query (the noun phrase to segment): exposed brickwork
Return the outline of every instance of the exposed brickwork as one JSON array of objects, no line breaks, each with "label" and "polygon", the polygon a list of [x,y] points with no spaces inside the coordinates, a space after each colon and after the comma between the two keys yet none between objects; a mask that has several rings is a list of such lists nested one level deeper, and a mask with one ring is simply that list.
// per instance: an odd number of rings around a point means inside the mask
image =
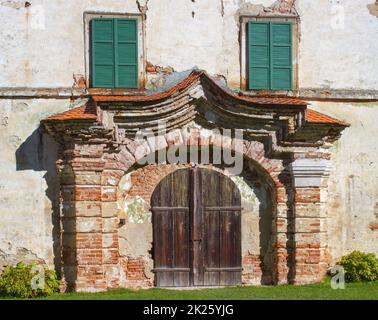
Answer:
[{"label": "exposed brickwork", "polygon": [[326,245],[327,241],[326,236],[326,222],[320,202],[321,200],[321,188],[311,188],[295,188],[295,208],[297,217],[295,220],[295,261],[296,268],[295,273],[294,283],[298,284],[309,283],[319,281],[324,277],[327,271],[328,251]]},{"label": "exposed brickwork", "polygon": [[[150,271],[151,267],[143,256],[134,256],[127,251],[121,257],[119,253],[119,221],[117,200],[126,197],[141,197],[148,207],[154,189],[161,179],[177,169],[186,167],[190,164],[176,165],[147,165],[138,169],[132,167],[136,160],[150,152],[171,145],[227,146],[233,148],[236,141],[223,139],[216,135],[205,135],[203,129],[195,127],[171,131],[156,142],[149,141],[137,142],[130,140],[114,153],[108,145],[95,137],[92,143],[70,143],[65,151],[65,162],[61,169],[61,183],[63,239],[62,257],[67,288],[80,291],[87,290],[104,290],[110,287],[147,287],[153,285],[153,276]],[[266,156],[266,145],[257,141],[242,141],[242,149],[245,159],[245,171],[259,176],[261,180],[271,192],[274,205],[273,228],[270,234],[274,259],[270,263],[269,283],[303,283],[319,281],[325,273],[327,266],[326,226],[321,204],[322,187],[294,187],[293,176],[288,160]],[[243,275],[242,280],[244,284],[262,284],[265,271],[259,255],[248,255],[243,258]],[[123,176],[132,170],[130,187],[127,191],[118,189],[118,185]],[[323,153],[312,150],[293,157],[301,158],[322,159]]]},{"label": "exposed brickwork", "polygon": [[125,283],[127,287],[149,287],[153,285],[152,280],[147,277],[145,273],[145,262],[143,257],[138,257],[134,258],[130,257],[126,257],[122,259],[121,263],[123,271],[126,277]]},{"label": "exposed brickwork", "polygon": [[261,263],[262,265],[261,258],[259,255],[248,255],[243,257],[242,264],[243,269],[242,276],[242,284],[253,284],[257,285],[261,284],[261,280],[263,273]]},{"label": "exposed brickwork", "polygon": [[297,203],[316,203],[320,202],[320,189],[318,188],[296,188],[294,201]]},{"label": "exposed brickwork", "polygon": [[127,197],[133,197],[138,196],[142,198],[149,206],[151,196],[155,188],[159,181],[169,174],[180,168],[188,167],[185,165],[156,165],[148,165],[133,172],[131,176],[131,181],[132,187],[127,193]]}]

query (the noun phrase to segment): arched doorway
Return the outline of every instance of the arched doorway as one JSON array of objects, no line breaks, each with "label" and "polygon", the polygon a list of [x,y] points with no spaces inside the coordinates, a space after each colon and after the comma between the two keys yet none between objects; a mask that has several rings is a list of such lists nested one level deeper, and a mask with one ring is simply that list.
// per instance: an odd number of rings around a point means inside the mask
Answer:
[{"label": "arched doorway", "polygon": [[151,197],[151,207],[153,215],[153,250],[155,281],[155,285],[161,287],[214,286],[241,285],[242,260],[241,255],[241,197],[238,189],[232,180],[219,172],[208,169],[198,168],[188,168],[178,170],[168,175],[158,184]]}]

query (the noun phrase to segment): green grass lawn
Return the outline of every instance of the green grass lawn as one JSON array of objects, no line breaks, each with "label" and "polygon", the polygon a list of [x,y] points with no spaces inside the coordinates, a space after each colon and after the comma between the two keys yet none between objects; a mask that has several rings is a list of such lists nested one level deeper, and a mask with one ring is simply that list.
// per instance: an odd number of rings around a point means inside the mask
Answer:
[{"label": "green grass lawn", "polygon": [[344,291],[340,289],[336,290],[331,288],[329,280],[325,280],[323,283],[299,286],[285,285],[266,287],[234,287],[213,289],[181,290],[157,289],[157,288],[142,290],[115,289],[99,293],[75,293],[55,294],[49,297],[42,299],[55,300],[86,300],[90,299],[103,300],[159,300],[170,299],[174,300],[187,299],[191,299],[230,300],[234,299],[251,300],[257,299],[264,300],[274,300],[278,299],[285,300],[317,300],[348,299],[369,299],[378,300],[378,282],[356,283],[346,284]]},{"label": "green grass lawn", "polygon": [[170,299],[174,300],[187,299],[224,299],[228,300],[233,299],[253,300],[254,299],[273,300],[280,299],[289,300],[312,299],[320,300],[325,299],[371,299],[378,300],[378,282],[346,284],[345,289],[341,289],[335,290],[331,288],[329,280],[325,280],[323,283],[299,286],[287,285],[283,285],[271,287],[234,287],[213,289],[191,290],[183,290],[155,289],[139,290],[117,289],[101,293],[76,293],[56,294],[45,299],[61,300],[72,299],[78,300],[93,299],[132,300],[159,300]]}]

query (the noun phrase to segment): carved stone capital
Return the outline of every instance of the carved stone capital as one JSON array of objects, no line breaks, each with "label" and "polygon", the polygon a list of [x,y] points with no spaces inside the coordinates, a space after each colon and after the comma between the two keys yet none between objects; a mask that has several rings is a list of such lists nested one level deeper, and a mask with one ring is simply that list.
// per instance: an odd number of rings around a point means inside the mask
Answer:
[{"label": "carved stone capital", "polygon": [[328,177],[331,168],[331,164],[329,160],[319,159],[297,159],[291,164],[291,168],[295,187],[320,187],[323,179]]}]

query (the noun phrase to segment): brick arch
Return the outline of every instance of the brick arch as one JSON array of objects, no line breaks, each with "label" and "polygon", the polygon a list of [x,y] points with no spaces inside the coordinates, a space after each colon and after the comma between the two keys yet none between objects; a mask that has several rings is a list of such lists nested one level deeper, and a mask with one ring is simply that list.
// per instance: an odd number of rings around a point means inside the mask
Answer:
[{"label": "brick arch", "polygon": [[[287,231],[288,211],[287,200],[289,191],[282,176],[284,175],[285,167],[283,161],[278,159],[271,159],[265,156],[265,152],[264,145],[260,142],[244,140],[243,143],[243,156],[244,160],[250,167],[243,170],[248,170],[255,169],[263,183],[266,183],[269,187],[273,205],[273,210],[274,224],[272,238],[274,242],[275,252],[273,283],[286,283],[288,279],[289,267],[288,261],[290,254],[287,250]],[[135,169],[139,170],[140,179],[144,179],[149,175],[147,186],[142,190],[132,190],[134,195],[140,194],[149,205],[150,202],[150,196],[158,183],[168,174],[178,169],[190,165],[188,164],[182,164],[179,166],[170,165],[161,166],[157,165],[143,166],[137,165],[137,161],[152,153],[155,154],[160,150],[165,149],[172,145],[177,147],[184,146],[221,146],[216,139],[208,140],[193,139],[193,136],[184,141],[170,143],[172,136],[170,134],[163,136],[167,144],[163,148],[151,151],[151,145],[146,141],[140,143],[136,146],[131,146],[123,147],[119,154],[113,155],[110,161],[106,161],[105,169],[103,172],[103,181],[113,181],[113,185],[117,186],[122,177]],[[260,269],[261,261],[255,257],[245,257],[246,262]],[[117,196],[115,195],[114,201],[117,201]],[[291,179],[286,178],[286,181]]]},{"label": "brick arch", "polygon": [[[137,160],[148,154],[157,152],[172,145],[177,146],[226,146],[216,137],[203,137],[200,130],[193,129],[185,137],[182,133],[177,140],[171,131],[160,140],[161,145],[154,147],[153,143],[146,141],[131,141],[126,145],[120,146],[119,152],[111,153],[106,150],[99,152],[99,148],[95,146],[90,149],[84,146],[78,146],[77,157],[68,164],[73,170],[73,181],[67,181],[67,187],[62,186],[63,203],[70,222],[65,228],[63,237],[66,242],[71,241],[63,249],[68,255],[63,254],[63,261],[68,273],[70,264],[76,273],[72,280],[75,290],[102,290],[108,287],[121,287],[121,262],[119,258],[119,223],[117,201],[117,190],[121,178],[136,167]],[[276,250],[276,282],[287,283],[288,265],[287,238],[289,209],[287,205],[289,194],[287,183],[282,179],[285,168],[283,161],[266,157],[264,146],[261,142],[243,140],[242,145],[243,158],[251,165],[272,188],[277,211],[276,225],[274,237]],[[140,261],[133,261],[135,272],[143,273]],[[231,141],[228,146],[231,150],[235,143]]]},{"label": "brick arch", "polygon": [[256,141],[251,141],[247,140],[239,141],[239,148],[235,148],[235,139],[226,142],[219,136],[215,136],[203,138],[201,134],[202,131],[196,128],[190,128],[189,134],[184,137],[179,130],[174,130],[157,138],[155,142],[151,142],[147,140],[137,141],[131,141],[127,146],[122,146],[119,153],[109,155],[105,155],[106,164],[105,166],[104,175],[112,175],[109,171],[116,171],[123,172],[123,174],[114,173],[113,176],[119,180],[125,174],[141,160],[145,157],[171,147],[220,147],[237,152],[242,153],[244,158],[252,162],[256,168],[274,188],[278,188],[282,186],[280,176],[285,169],[284,160],[265,157],[266,152],[263,143]]}]

